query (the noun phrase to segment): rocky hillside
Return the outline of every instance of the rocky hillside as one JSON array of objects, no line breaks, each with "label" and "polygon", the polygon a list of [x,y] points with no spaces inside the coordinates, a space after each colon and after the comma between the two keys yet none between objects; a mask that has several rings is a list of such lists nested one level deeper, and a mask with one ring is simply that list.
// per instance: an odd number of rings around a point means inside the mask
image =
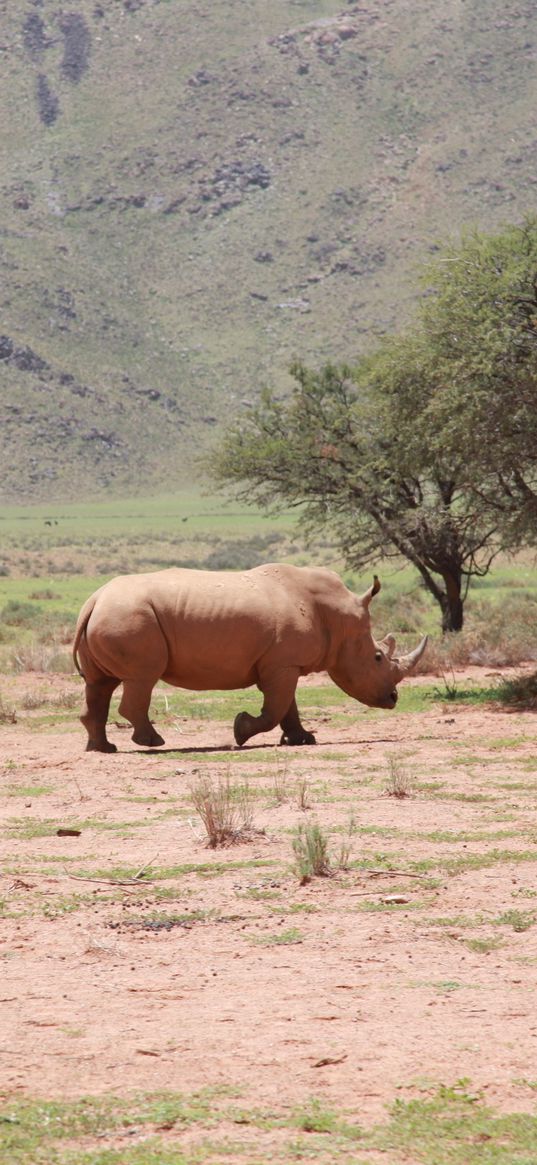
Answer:
[{"label": "rocky hillside", "polygon": [[77,0],[61,6],[51,0],[0,0],[1,177],[0,486],[4,500],[55,499],[171,487],[192,478],[194,456],[228,415],[248,405],[263,384],[286,388],[290,360],[352,359],[380,333],[405,323],[416,295],[415,270],[438,241],[468,225],[491,230],[535,208],[537,185],[537,11],[533,0],[423,0],[368,0],[342,8],[336,0]]}]

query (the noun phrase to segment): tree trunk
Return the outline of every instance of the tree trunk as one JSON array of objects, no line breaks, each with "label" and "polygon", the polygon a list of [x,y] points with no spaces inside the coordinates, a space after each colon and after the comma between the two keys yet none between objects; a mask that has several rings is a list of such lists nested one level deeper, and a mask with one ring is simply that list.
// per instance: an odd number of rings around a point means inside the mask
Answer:
[{"label": "tree trunk", "polygon": [[439,604],[442,614],[442,628],[443,634],[460,631],[463,627],[464,615],[462,593],[462,575],[459,569],[451,567],[443,567],[439,565],[436,569],[444,583],[444,588],[439,585],[431,572],[420,563],[416,561],[416,565],[422,577],[426,587]]},{"label": "tree trunk", "polygon": [[459,570],[446,570],[442,575],[445,585],[445,596],[442,605],[442,629],[444,633],[460,631],[463,626],[463,602],[461,594],[461,574]]},{"label": "tree trunk", "polygon": [[446,592],[442,597],[441,603],[442,615],[442,629],[443,633],[460,631],[463,626],[464,619],[463,606],[463,602],[459,591],[458,595],[451,595]]}]

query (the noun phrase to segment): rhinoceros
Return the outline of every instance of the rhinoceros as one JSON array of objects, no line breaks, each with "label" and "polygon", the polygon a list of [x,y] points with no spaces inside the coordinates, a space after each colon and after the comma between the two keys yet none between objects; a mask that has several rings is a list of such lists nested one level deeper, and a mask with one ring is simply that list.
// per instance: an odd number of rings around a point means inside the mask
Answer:
[{"label": "rhinoceros", "polygon": [[282,726],[281,743],[292,745],[315,744],[315,737],[301,723],[295,697],[299,676],[326,671],[339,689],[368,706],[393,709],[397,701],[396,685],[413,669],[426,648],[426,637],[414,651],[397,658],[391,634],[378,643],[371,634],[369,604],[380,588],[378,578],[360,598],[351,592],[334,572],[327,569],[268,564],[241,572],[217,572],[176,568],[114,578],[94,593],[83,606],[78,620],[73,651],[76,666],[86,682],[86,704],[81,719],[88,733],[87,751],[116,752],[116,747],[106,737],[106,725],[112,693],[120,683],[124,684],[119,713],[133,726],[133,741],[151,748],[165,743],[148,718],[153,686],[161,679],[175,686],[197,691],[243,689],[257,684],[264,699],[259,716],[240,711],[234,721],[234,738],[239,747],[255,735]]}]

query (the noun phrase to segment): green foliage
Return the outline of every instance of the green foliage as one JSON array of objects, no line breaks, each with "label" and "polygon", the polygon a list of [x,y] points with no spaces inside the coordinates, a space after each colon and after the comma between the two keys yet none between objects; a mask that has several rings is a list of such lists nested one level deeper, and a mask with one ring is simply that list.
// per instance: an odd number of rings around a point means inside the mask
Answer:
[{"label": "green foliage", "polygon": [[426,274],[433,291],[420,310],[420,336],[425,348],[425,367],[432,387],[417,426],[417,441],[427,438],[432,457],[457,457],[463,468],[463,485],[479,503],[487,520],[500,528],[504,543],[517,546],[537,539],[537,219],[536,215],[491,237],[474,231],[463,236],[461,242],[444,247]]}]

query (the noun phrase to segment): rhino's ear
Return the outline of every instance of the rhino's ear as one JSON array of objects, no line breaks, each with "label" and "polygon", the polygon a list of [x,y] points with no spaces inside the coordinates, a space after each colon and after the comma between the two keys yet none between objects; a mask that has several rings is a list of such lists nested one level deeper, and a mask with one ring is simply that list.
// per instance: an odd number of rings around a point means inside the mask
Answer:
[{"label": "rhino's ear", "polygon": [[381,585],[378,576],[374,575],[374,580],[372,585],[365,593],[362,597],[362,601],[365,606],[368,607],[371,600],[381,589]]}]

